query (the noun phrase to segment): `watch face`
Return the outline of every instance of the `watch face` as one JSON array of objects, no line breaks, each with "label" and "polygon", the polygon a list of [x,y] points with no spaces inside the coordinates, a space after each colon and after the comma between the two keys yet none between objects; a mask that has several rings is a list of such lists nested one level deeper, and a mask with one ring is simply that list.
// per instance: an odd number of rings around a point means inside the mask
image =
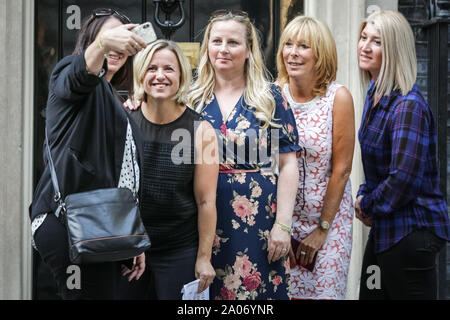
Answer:
[{"label": "watch face", "polygon": [[327,230],[328,230],[330,226],[328,222],[326,221],[321,221],[320,224],[321,228]]}]

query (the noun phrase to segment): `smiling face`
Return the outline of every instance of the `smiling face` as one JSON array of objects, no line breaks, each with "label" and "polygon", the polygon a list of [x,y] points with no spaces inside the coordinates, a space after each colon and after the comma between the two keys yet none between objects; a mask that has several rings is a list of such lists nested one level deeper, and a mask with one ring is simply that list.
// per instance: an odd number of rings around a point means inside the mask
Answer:
[{"label": "smiling face", "polygon": [[144,90],[150,99],[163,100],[167,99],[172,100],[176,95],[180,85],[180,67],[175,53],[169,49],[160,49],[154,53],[148,67],[143,79],[143,84]]},{"label": "smiling face", "polygon": [[218,21],[213,24],[211,28],[208,43],[208,57],[216,73],[243,73],[246,60],[248,59],[249,55],[246,36],[247,32],[246,27],[243,23],[231,20],[224,21]]},{"label": "smiling face", "polygon": [[358,44],[358,56],[359,66],[362,70],[370,72],[372,79],[376,80],[380,72],[382,63],[382,48],[380,32],[372,25],[372,23],[368,22],[362,31],[360,37]]},{"label": "smiling face", "polygon": [[315,57],[312,49],[305,40],[301,39],[296,40],[288,39],[284,45],[282,53],[284,64],[289,78],[295,79],[306,78],[313,78],[315,65],[317,61]]}]

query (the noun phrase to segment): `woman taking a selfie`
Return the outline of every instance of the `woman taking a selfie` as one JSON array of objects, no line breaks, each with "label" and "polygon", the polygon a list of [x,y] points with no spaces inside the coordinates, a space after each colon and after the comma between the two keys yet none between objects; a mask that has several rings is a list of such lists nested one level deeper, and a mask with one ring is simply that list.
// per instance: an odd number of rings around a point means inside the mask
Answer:
[{"label": "woman taking a selfie", "polygon": [[[115,10],[107,9],[96,9],[85,21],[79,33],[74,53],[60,61],[52,72],[46,112],[46,126],[49,144],[62,196],[96,189],[119,187],[139,191],[139,153],[140,143],[138,130],[128,118],[126,113],[113,86],[130,84],[132,73],[131,57],[147,45],[140,37],[129,31],[137,25],[130,23],[129,19]],[[50,175],[49,165],[47,165],[34,193],[30,214],[33,236],[37,250],[54,275],[59,293],[63,299],[115,299],[116,284],[120,276],[120,262],[109,262],[79,265],[80,271],[80,286],[68,289],[67,278],[72,274],[66,270],[72,264],[69,257],[69,248],[67,230],[54,214],[58,204],[53,199],[55,193]],[[143,253],[136,259],[133,268],[133,277],[139,278],[144,269],[145,262]],[[135,175],[136,180],[126,178]]]}]

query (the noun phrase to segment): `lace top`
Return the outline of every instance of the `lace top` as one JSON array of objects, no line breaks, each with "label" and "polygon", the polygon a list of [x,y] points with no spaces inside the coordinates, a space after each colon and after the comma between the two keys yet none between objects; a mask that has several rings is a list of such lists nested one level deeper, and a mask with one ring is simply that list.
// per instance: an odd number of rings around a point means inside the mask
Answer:
[{"label": "lace top", "polygon": [[[135,143],[133,138],[131,126],[128,120],[125,145],[122,165],[118,187],[121,188],[127,188],[137,193],[139,189],[139,166],[136,160],[137,156],[137,152]],[[42,224],[47,216],[47,213],[36,216],[33,220],[31,224],[31,235],[32,233],[31,241],[33,248],[37,249],[34,242],[34,235],[37,230]],[[136,175],[136,179],[134,179],[134,174]],[[134,172],[133,169],[132,162],[134,166]],[[136,186],[134,185],[136,180]]]},{"label": "lace top", "polygon": [[[336,91],[342,86],[334,82],[329,85],[325,94],[305,103],[296,103],[290,95],[288,84],[283,88],[283,92],[292,108],[296,122],[299,138],[299,143],[304,151],[299,159],[299,169],[300,177],[304,176],[306,180],[300,182],[293,218],[293,237],[298,240],[304,239],[318,226],[330,177],[332,173],[333,108]],[[291,270],[291,279],[290,292],[293,298],[300,299],[345,299],[347,279],[352,243],[352,231],[353,205],[350,181],[347,181],[341,203],[327,236],[326,242],[318,252],[315,266],[313,273],[302,267],[297,266]]]}]

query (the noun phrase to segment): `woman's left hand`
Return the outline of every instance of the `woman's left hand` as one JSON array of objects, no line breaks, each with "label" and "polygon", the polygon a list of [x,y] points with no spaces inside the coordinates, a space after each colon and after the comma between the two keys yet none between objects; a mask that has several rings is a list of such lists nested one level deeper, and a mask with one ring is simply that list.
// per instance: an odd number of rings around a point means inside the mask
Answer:
[{"label": "woman's left hand", "polygon": [[197,258],[196,264],[195,267],[195,275],[196,279],[200,279],[200,280],[197,293],[200,293],[204,291],[213,281],[216,275],[216,273],[214,269],[211,264],[210,260],[205,258]]},{"label": "woman's left hand", "polygon": [[[301,241],[300,245],[298,247],[297,252],[294,253],[297,258],[300,257],[300,264],[305,265],[311,264],[318,250],[322,247],[326,240],[327,233],[319,228],[317,228],[309,234],[305,239]],[[302,254],[303,251],[306,254]]]},{"label": "woman's left hand", "polygon": [[268,243],[268,262],[270,263],[276,261],[285,256],[289,253],[291,236],[290,233],[282,229],[278,224],[274,224],[269,236]]},{"label": "woman's left hand", "polygon": [[129,283],[130,282],[135,278],[137,281],[141,277],[145,270],[145,253],[142,253],[142,254],[136,257],[134,257],[133,262],[133,266],[131,270],[125,267],[122,271],[122,275],[124,276],[130,273],[131,273],[128,278]]},{"label": "woman's left hand", "polygon": [[129,98],[123,103],[123,107],[133,111],[139,109],[141,107],[142,101],[138,100],[136,100]]}]

